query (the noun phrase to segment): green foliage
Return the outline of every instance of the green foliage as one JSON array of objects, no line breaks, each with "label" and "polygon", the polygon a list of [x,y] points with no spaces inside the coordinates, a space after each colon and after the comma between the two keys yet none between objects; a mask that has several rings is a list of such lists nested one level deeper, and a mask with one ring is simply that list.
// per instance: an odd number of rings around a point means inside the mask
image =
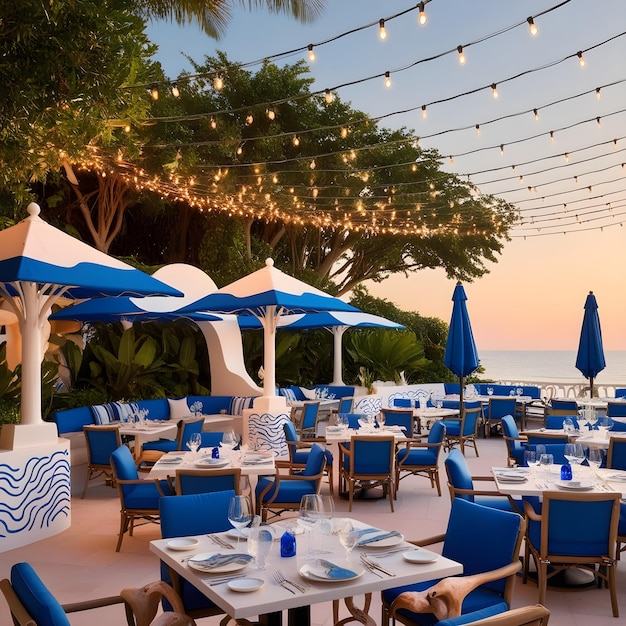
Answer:
[{"label": "green foliage", "polygon": [[19,364],[15,370],[10,370],[6,361],[6,342],[0,345],[0,397],[3,401],[10,402],[18,402],[20,398],[21,388],[21,367]]},{"label": "green foliage", "polygon": [[0,400],[0,426],[3,424],[16,424],[20,422],[20,412],[19,405],[13,400],[2,397]]},{"label": "green foliage", "polygon": [[354,362],[359,364],[371,372],[375,379],[400,382],[400,375],[403,371],[407,382],[411,382],[412,374],[425,366],[427,362],[424,356],[422,347],[413,333],[405,331],[375,329],[377,330],[362,330],[351,335],[345,348],[352,358]]}]

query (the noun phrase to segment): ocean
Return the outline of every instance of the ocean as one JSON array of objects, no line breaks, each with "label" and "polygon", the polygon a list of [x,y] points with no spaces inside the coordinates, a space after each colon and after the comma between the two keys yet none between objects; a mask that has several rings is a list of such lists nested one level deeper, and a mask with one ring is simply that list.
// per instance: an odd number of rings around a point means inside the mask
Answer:
[{"label": "ocean", "polygon": [[[485,371],[480,377],[496,380],[552,382],[571,383],[585,383],[586,380],[575,366],[576,356],[576,351],[479,351],[479,360]],[[626,387],[626,351],[605,351],[606,368],[594,379],[600,384],[615,384],[620,387]]]}]

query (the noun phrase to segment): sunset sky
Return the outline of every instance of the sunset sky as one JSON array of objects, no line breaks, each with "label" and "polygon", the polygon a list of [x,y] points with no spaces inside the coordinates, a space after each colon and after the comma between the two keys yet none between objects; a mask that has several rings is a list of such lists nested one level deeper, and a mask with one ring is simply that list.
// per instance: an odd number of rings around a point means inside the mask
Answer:
[{"label": "sunset sky", "polygon": [[[160,47],[158,58],[171,79],[190,67],[184,55],[199,61],[221,49],[234,61],[246,62],[327,40],[369,23],[373,26],[316,47],[317,59],[310,66],[316,89],[327,89],[390,71],[393,85],[387,90],[379,78],[336,89],[342,99],[375,117],[410,108],[410,113],[388,116],[384,126],[414,128],[421,137],[420,146],[439,149],[444,169],[469,177],[484,192],[499,196],[517,205],[524,222],[513,229],[497,264],[488,263],[489,274],[465,287],[476,341],[482,349],[577,349],[585,297],[592,289],[598,300],[605,350],[626,350],[626,226],[626,133],[626,2],[622,0],[585,1],[531,0],[524,2],[436,0],[426,3],[427,24],[417,24],[417,10],[386,22],[387,40],[378,39],[378,22],[417,5],[416,1],[328,0],[328,8],[316,24],[304,25],[260,11],[249,13],[237,9],[226,36],[217,43],[193,27],[180,28],[169,24],[152,24],[148,35]],[[425,270],[407,278],[398,276],[368,287],[375,296],[387,298],[403,308],[449,321],[454,280],[447,279],[442,271]],[[537,36],[532,36],[525,18],[536,15]],[[467,63],[459,64],[456,46],[463,45]],[[298,52],[283,61],[292,63],[306,55]],[[497,83],[499,98],[492,98],[491,83]],[[585,66],[580,68],[577,52],[582,50]],[[422,104],[428,104],[426,120],[421,117]],[[423,59],[452,51],[431,62]],[[460,94],[486,87],[468,96]],[[538,121],[531,111],[538,108]]]}]

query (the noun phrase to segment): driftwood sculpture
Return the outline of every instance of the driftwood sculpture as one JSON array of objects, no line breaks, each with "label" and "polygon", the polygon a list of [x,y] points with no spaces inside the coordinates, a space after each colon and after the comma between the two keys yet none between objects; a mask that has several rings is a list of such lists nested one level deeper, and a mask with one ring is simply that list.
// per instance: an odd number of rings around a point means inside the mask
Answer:
[{"label": "driftwood sculpture", "polygon": [[162,621],[156,621],[153,626],[194,626],[194,621],[186,615],[181,599],[171,586],[161,581],[155,581],[141,588],[125,588],[119,593],[127,605],[127,609],[133,612],[136,626],[151,626],[157,612],[162,597],[168,600],[173,609],[174,613],[164,613],[166,617],[160,616]]},{"label": "driftwood sculpture", "polygon": [[468,576],[451,577],[443,579],[432,587],[420,592],[404,592],[395,599],[390,608],[390,615],[395,618],[397,610],[406,609],[414,613],[433,613],[439,621],[461,615],[462,604],[465,597],[472,591],[485,583],[507,577],[517,572],[521,566],[521,562],[517,561],[501,568],[487,572]]}]

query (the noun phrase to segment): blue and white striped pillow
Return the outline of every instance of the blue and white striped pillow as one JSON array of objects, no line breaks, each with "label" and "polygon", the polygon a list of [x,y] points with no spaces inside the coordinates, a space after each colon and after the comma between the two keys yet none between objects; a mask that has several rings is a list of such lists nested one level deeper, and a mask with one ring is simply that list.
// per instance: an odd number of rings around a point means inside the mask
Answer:
[{"label": "blue and white striped pillow", "polygon": [[243,415],[244,408],[245,409],[251,408],[254,397],[248,397],[234,396],[231,400],[229,412],[232,415]]},{"label": "blue and white striped pillow", "polygon": [[102,405],[96,405],[90,407],[93,415],[93,420],[95,424],[100,425],[105,425],[117,420],[118,419],[113,407],[111,404],[106,404]]},{"label": "blue and white striped pillow", "polygon": [[287,400],[288,401],[295,401],[297,400],[296,395],[293,389],[284,388],[282,391],[284,396]]},{"label": "blue and white striped pillow", "polygon": [[122,420],[126,417],[130,417],[133,413],[133,409],[131,405],[127,403],[117,402],[112,403],[113,408],[116,412],[118,420]]}]

